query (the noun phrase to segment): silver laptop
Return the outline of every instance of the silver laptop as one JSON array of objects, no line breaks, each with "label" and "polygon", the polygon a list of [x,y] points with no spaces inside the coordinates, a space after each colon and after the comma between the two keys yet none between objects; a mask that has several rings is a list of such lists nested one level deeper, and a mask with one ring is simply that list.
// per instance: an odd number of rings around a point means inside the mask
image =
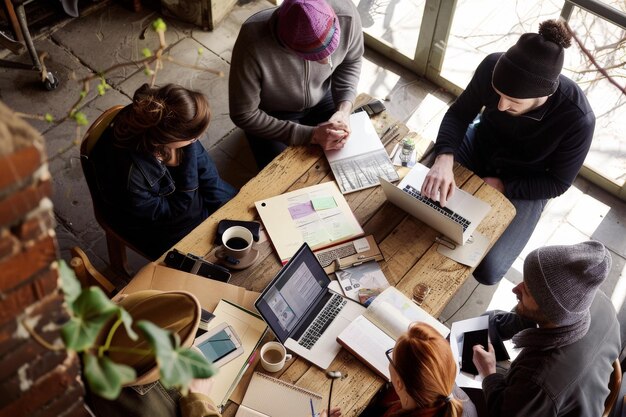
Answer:
[{"label": "silver laptop", "polygon": [[490,205],[474,196],[458,188],[454,192],[452,198],[447,201],[446,207],[442,208],[438,202],[425,197],[421,195],[421,187],[429,170],[427,166],[417,163],[397,186],[381,178],[381,185],[388,200],[441,233],[455,244],[462,245],[467,242],[476,228],[491,209]]},{"label": "silver laptop", "polygon": [[330,279],[307,244],[305,242],[265,289],[255,303],[256,308],[278,339],[286,348],[323,369],[327,369],[341,348],[336,339],[340,332],[353,320],[364,312],[364,307],[329,289]]}]

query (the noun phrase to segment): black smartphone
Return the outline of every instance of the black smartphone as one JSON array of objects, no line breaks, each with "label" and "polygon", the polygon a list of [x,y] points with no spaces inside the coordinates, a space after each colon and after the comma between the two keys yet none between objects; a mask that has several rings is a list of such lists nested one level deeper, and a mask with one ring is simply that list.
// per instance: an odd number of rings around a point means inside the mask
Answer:
[{"label": "black smartphone", "polygon": [[191,254],[184,254],[175,249],[174,249],[166,254],[165,262],[166,266],[186,272],[192,273],[201,276],[223,282],[228,282],[231,276],[230,272],[225,268],[206,261],[198,256]]},{"label": "black smartphone", "polygon": [[479,372],[473,362],[473,346],[480,344],[486,351],[488,348],[488,329],[478,330],[464,333],[461,368],[462,371],[469,373],[476,376]]},{"label": "black smartphone", "polygon": [[370,117],[372,116],[380,113],[386,109],[383,103],[379,100],[375,100],[362,106],[354,110],[353,113],[356,113],[360,111],[365,111]]}]

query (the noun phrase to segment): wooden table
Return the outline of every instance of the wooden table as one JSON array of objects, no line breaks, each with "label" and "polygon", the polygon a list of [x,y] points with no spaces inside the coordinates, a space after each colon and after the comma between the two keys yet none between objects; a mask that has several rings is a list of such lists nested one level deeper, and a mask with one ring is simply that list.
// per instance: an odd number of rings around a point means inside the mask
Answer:
[{"label": "wooden table", "polygon": [[[414,286],[422,281],[432,288],[422,307],[436,318],[470,274],[470,269],[438,253],[435,238],[440,234],[387,201],[381,188],[375,187],[346,195],[346,199],[367,234],[373,234],[385,258],[381,267],[388,281],[410,297]],[[207,256],[214,248],[214,240],[218,222],[223,219],[259,220],[254,204],[255,201],[334,179],[320,147],[290,147],[243,187],[233,199],[206,220],[174,247],[180,251]],[[358,416],[385,382],[343,348],[329,369],[341,371],[345,377],[335,382],[333,392],[333,406],[340,406],[345,416]],[[507,199],[468,170],[457,164],[454,171],[457,186],[491,204],[492,209],[476,230],[491,239],[491,245],[501,235],[515,215],[515,209]],[[280,260],[268,241],[259,245],[259,259],[254,266],[246,270],[234,272],[230,283],[261,292],[281,268]],[[324,372],[301,358],[296,358],[277,377],[323,394],[323,404],[327,403],[330,383]],[[395,121],[385,112],[371,119],[380,135]],[[235,416],[237,404],[230,403],[224,411],[224,416]],[[430,142],[422,140],[413,133],[418,149],[424,150]],[[408,129],[401,125],[402,136],[409,134]],[[391,149],[395,143],[388,143],[386,148]]]}]

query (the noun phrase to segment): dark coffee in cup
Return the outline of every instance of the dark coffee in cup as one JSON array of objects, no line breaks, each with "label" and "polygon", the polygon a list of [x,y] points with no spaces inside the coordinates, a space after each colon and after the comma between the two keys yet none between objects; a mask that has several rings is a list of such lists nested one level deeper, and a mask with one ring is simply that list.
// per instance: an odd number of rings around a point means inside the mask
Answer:
[{"label": "dark coffee in cup", "polygon": [[244,239],[239,237],[234,237],[227,240],[226,244],[229,248],[238,250],[246,248],[248,246],[248,242]]}]

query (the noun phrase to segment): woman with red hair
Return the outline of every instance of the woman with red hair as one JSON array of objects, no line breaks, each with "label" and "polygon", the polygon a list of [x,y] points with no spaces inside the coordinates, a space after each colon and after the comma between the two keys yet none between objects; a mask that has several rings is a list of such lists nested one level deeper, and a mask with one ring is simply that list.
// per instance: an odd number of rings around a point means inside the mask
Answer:
[{"label": "woman with red hair", "polygon": [[389,368],[393,389],[388,390],[378,402],[364,412],[363,416],[406,417],[477,417],[476,408],[465,393],[455,385],[457,370],[449,343],[430,325],[423,323],[413,323],[406,332],[398,338],[394,347],[386,352],[389,362]]}]

